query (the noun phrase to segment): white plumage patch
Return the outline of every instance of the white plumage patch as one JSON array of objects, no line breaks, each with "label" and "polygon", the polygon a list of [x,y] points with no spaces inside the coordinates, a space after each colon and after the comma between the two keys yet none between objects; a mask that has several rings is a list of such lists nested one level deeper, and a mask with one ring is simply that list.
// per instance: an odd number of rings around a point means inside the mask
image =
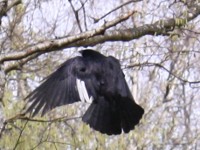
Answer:
[{"label": "white plumage patch", "polygon": [[93,96],[89,97],[85,84],[85,82],[77,78],[76,81],[77,88],[78,90],[79,96],[82,102],[86,102],[91,103],[93,101],[93,97],[91,97]]}]

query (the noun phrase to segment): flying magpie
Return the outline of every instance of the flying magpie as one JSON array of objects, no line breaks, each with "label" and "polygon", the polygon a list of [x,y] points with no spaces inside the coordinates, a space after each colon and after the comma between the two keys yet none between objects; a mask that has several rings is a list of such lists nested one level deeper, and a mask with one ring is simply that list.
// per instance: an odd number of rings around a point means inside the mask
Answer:
[{"label": "flying magpie", "polygon": [[91,102],[89,107],[81,119],[92,128],[102,133],[109,134],[107,135],[120,134],[123,130],[126,134],[136,126],[139,122],[144,112],[143,108],[136,104],[125,80],[125,75],[121,69],[119,61],[115,58],[111,56],[107,57],[96,51],[90,49],[86,49],[81,51],[80,52],[82,56],[78,56],[70,59],[64,62],[56,71],[51,74],[44,80],[42,84],[26,97],[26,100],[31,103],[26,112],[26,113],[30,112],[32,117],[33,117],[41,111],[42,117],[46,112],[51,110],[56,107],[81,101],[87,102]]}]

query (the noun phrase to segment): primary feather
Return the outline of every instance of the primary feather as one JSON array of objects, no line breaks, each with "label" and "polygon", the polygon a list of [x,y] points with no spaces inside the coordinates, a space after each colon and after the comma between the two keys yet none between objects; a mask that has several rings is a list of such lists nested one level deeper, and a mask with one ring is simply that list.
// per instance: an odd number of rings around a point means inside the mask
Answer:
[{"label": "primary feather", "polygon": [[83,116],[82,120],[86,123],[91,127],[96,130],[109,135],[116,134],[120,134],[122,130],[126,133],[133,129],[139,122],[144,112],[143,108],[136,104],[125,80],[124,75],[120,67],[119,61],[115,58],[111,56],[107,57],[103,55],[96,51],[87,49],[80,52],[83,55],[68,60],[61,65],[57,70],[47,77],[43,83],[30,94],[26,98],[28,102],[32,102],[27,111],[32,113],[33,117],[41,111],[43,115],[55,107],[80,101],[92,102],[85,114]]}]

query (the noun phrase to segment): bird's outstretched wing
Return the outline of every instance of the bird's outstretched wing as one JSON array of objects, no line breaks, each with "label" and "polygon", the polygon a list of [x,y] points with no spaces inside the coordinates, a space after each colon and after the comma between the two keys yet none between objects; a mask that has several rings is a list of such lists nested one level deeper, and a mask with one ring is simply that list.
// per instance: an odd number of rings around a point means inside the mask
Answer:
[{"label": "bird's outstretched wing", "polygon": [[[31,104],[28,108],[27,111],[32,113],[32,116],[35,116],[41,109],[42,111],[42,115],[43,115],[48,111],[58,106],[61,106],[67,104],[73,103],[87,98],[88,96],[91,101],[91,95],[95,93],[94,91],[95,87],[93,87],[93,78],[90,71],[88,67],[86,67],[86,62],[82,59],[84,58],[79,56],[68,60],[61,65],[58,69],[47,77],[40,86],[36,88],[33,92],[29,94],[26,98]],[[87,83],[87,89],[90,90],[90,95],[87,95],[87,91],[81,91],[79,86],[85,86],[85,83]],[[85,79],[85,82],[81,81]],[[80,96],[79,92],[82,92]]]}]

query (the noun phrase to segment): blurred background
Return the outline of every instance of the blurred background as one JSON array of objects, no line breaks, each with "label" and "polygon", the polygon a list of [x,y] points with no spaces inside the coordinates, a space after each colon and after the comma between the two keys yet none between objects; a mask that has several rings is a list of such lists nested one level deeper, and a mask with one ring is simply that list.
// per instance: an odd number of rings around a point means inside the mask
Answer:
[{"label": "blurred background", "polygon": [[[62,150],[79,150],[91,149],[102,150],[106,149],[111,150],[120,150],[124,149],[137,150],[200,150],[200,144],[200,49],[200,2],[196,0],[114,0],[107,1],[105,0],[98,1],[90,0],[0,0],[0,122],[0,149],[5,150],[15,149],[24,150],[39,150],[43,149]],[[139,125],[133,130],[127,134],[123,134],[115,136],[110,136],[102,134],[90,128],[81,121],[81,117],[89,105],[80,103],[59,107],[46,114],[44,117],[37,116],[34,118],[24,118],[18,116],[22,111],[25,105],[25,97],[41,83],[43,79],[57,68],[62,63],[68,59],[73,57],[79,55],[78,51],[85,48],[92,48],[108,56],[111,55],[119,59],[127,81],[132,92],[136,102],[145,109],[145,113]],[[123,20],[121,17],[128,14],[127,18]],[[100,27],[103,28],[102,32],[97,33]],[[107,28],[108,23],[113,24]],[[119,19],[117,23],[111,23]]]}]

